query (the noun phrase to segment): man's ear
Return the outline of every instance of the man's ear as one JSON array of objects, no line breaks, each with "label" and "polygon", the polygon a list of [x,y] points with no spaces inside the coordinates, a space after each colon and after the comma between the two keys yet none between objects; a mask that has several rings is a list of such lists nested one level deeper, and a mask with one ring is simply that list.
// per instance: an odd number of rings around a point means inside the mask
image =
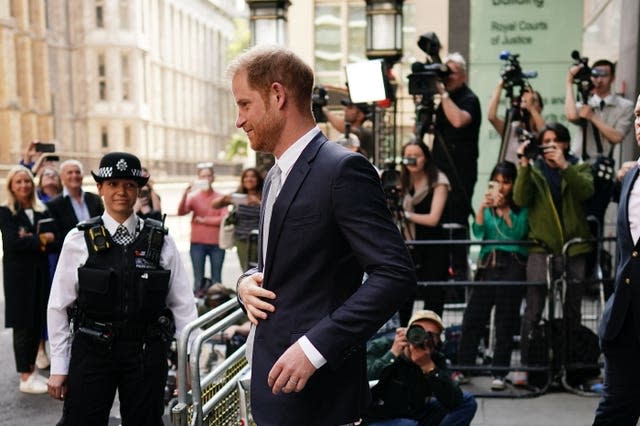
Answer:
[{"label": "man's ear", "polygon": [[275,82],[271,84],[271,95],[275,100],[278,108],[282,108],[284,106],[286,99],[286,94],[284,86],[280,82]]}]

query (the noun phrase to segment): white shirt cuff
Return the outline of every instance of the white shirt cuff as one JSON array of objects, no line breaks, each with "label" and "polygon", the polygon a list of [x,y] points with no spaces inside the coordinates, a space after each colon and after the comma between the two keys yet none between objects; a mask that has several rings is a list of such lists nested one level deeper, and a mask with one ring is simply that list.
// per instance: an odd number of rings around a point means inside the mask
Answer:
[{"label": "white shirt cuff", "polygon": [[303,351],[309,360],[314,366],[317,370],[327,363],[327,361],[321,354],[313,345],[306,336],[303,336],[298,339],[298,343],[299,343]]}]

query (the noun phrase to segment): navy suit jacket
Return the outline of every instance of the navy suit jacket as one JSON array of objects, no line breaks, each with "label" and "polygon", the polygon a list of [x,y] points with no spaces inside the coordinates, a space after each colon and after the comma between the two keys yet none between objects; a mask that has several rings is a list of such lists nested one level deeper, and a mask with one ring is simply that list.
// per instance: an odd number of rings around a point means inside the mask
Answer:
[{"label": "navy suit jacket", "polygon": [[[275,311],[257,325],[253,350],[251,393],[253,416],[259,425],[339,425],[362,418],[370,399],[366,371],[366,341],[398,308],[416,288],[416,277],[406,246],[391,218],[377,172],[364,156],[348,151],[319,134],[304,150],[292,168],[274,204],[265,267],[260,252],[258,268],[247,273],[260,271],[264,273],[263,287],[276,293]],[[267,383],[267,374],[284,351],[304,334],[328,362],[313,374],[301,393],[273,395]],[[263,199],[267,200],[270,184],[266,186]],[[362,283],[363,271],[369,276]],[[262,236],[262,210],[260,232]]]},{"label": "navy suit jacket", "polygon": [[[51,216],[55,221],[57,228],[63,239],[66,237],[67,233],[77,225],[79,221],[72,206],[69,196],[64,196],[60,194],[46,203]],[[100,216],[104,211],[102,200],[98,195],[90,192],[83,192],[84,202],[86,203],[90,217]]]},{"label": "navy suit jacket", "polygon": [[599,335],[602,340],[613,340],[619,333],[627,316],[632,314],[636,330],[640,330],[640,245],[633,241],[630,231],[628,211],[629,195],[639,174],[639,167],[635,167],[628,172],[623,181],[617,215],[617,248],[618,256],[617,269],[614,284],[614,291],[606,303],[599,329]]}]

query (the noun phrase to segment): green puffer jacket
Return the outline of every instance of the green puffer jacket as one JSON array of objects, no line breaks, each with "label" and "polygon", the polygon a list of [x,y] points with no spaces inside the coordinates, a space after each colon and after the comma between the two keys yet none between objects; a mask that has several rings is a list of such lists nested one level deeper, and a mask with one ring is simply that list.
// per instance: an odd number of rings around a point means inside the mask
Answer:
[{"label": "green puffer jacket", "polygon": [[[530,239],[542,242],[556,255],[561,254],[563,245],[568,241],[574,238],[592,238],[586,218],[584,204],[594,193],[593,180],[589,164],[585,163],[571,165],[561,172],[562,180],[562,222],[554,204],[550,189],[538,162],[527,166],[518,168],[518,174],[514,184],[513,195],[514,202],[520,206],[528,208],[529,212]],[[592,251],[592,244],[588,243],[572,244],[569,250],[569,256],[574,256]],[[531,246],[529,252],[545,252],[545,249],[538,246]]]}]

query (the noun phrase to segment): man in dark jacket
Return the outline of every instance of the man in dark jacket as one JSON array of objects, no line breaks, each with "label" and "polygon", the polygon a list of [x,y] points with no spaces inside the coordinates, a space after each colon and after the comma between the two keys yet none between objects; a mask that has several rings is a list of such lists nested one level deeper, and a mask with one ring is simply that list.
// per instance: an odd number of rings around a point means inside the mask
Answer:
[{"label": "man in dark jacket", "polygon": [[394,339],[383,337],[370,341],[367,350],[367,372],[369,380],[379,380],[372,390],[372,403],[366,418],[366,425],[385,425],[390,420],[404,426],[443,425],[469,425],[474,417],[477,407],[474,397],[470,394],[462,392],[450,378],[444,355],[439,351],[441,344],[440,336],[444,328],[443,322],[435,312],[428,310],[419,310],[411,317],[408,329],[399,328]]},{"label": "man in dark jacket", "polygon": [[75,228],[78,223],[100,215],[104,212],[104,207],[101,199],[97,194],[86,192],[82,190],[83,177],[83,166],[79,161],[71,159],[63,162],[60,167],[60,176],[63,186],[63,192],[59,195],[48,202],[47,207],[63,239],[70,230]]}]

